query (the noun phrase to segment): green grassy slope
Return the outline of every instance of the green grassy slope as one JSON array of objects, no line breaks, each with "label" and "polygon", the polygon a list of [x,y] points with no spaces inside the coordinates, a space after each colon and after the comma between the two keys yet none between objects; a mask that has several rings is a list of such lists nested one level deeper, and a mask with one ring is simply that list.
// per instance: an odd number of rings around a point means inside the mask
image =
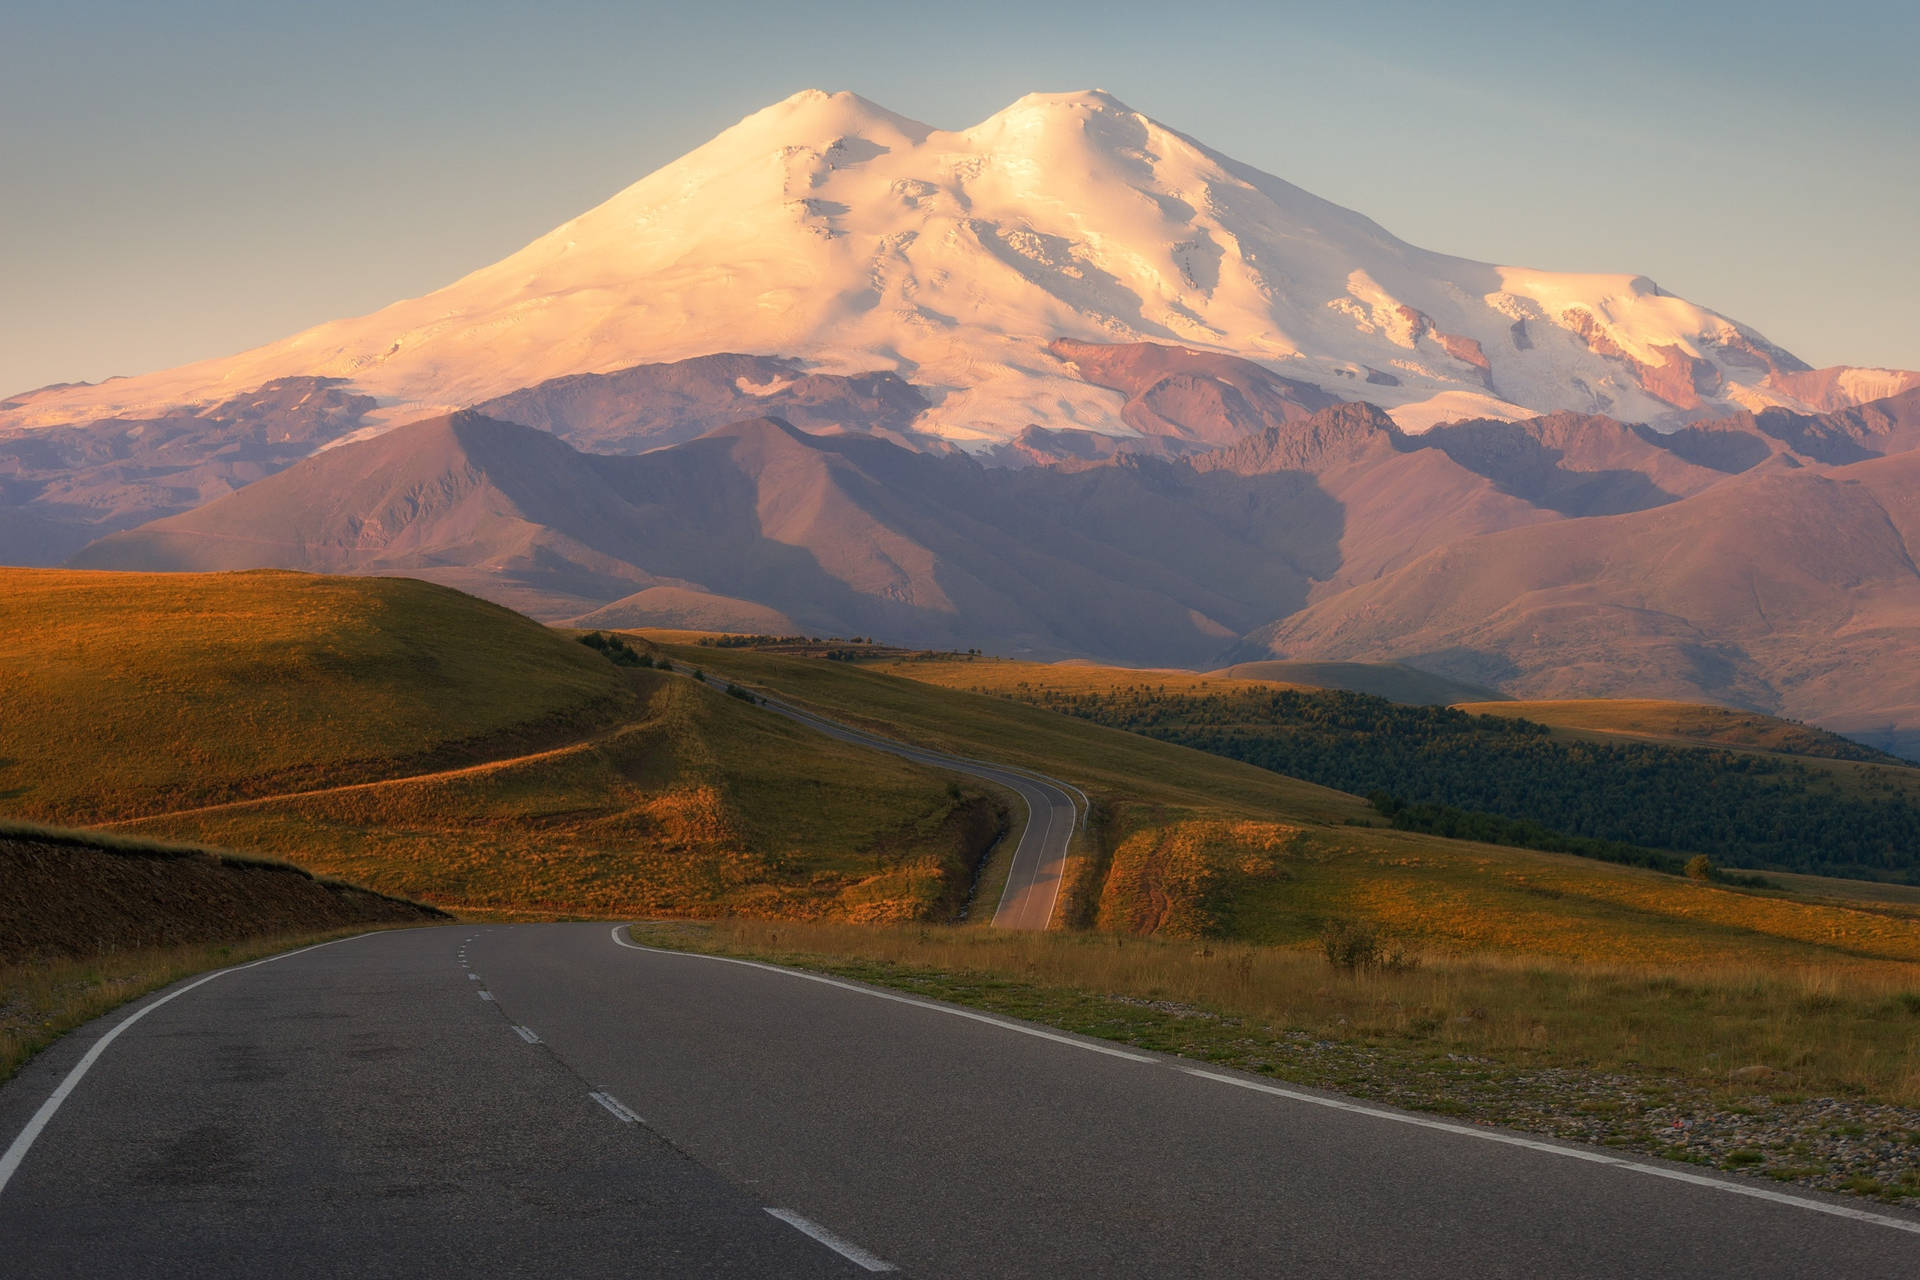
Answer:
[{"label": "green grassy slope", "polygon": [[974,866],[1001,826],[1001,796],[873,752],[821,742],[774,715],[685,677],[622,669],[570,637],[491,604],[422,582],[264,573],[155,575],[3,570],[0,582],[0,815],[73,825],[105,822],[126,833],[267,853],[309,869],[444,906],[494,912],[826,915],[842,918],[951,918],[967,897]]},{"label": "green grassy slope", "polygon": [[[871,666],[763,653],[748,648],[728,649],[669,644],[663,647],[673,660],[770,689],[842,720],[925,745],[1037,769],[1087,789],[1152,803],[1210,806],[1241,815],[1279,814],[1314,823],[1339,822],[1371,812],[1363,800],[1337,791],[1116,730],[1091,726],[1022,703],[922,682],[920,663],[908,661]],[[1058,667],[1066,680],[1087,668]]]},{"label": "green grassy slope", "polygon": [[51,821],[83,822],[409,772],[530,749],[608,727],[631,712],[635,699],[620,675],[598,656],[517,614],[444,588],[403,579],[347,579],[272,572],[160,575],[0,569],[0,813]]},{"label": "green grassy slope", "polygon": [[515,914],[660,915],[735,914],[853,919],[952,919],[964,902],[974,867],[1000,829],[999,797],[892,757],[829,740],[687,677],[642,670],[630,673],[640,706],[633,719],[612,733],[544,753],[430,775],[125,824],[122,829],[260,850],[381,889],[468,912]]}]

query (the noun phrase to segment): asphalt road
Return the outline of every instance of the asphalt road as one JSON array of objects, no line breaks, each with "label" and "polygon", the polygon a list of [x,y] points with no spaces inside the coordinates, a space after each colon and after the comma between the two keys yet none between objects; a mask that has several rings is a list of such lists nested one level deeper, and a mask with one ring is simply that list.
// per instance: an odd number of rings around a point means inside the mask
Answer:
[{"label": "asphalt road", "polygon": [[[1238,1075],[783,970],[630,948],[598,924],[440,928],[360,937],[219,975],[156,1007],[146,1002],[63,1039],[0,1091],[0,1176],[0,1274],[138,1277],[490,1275],[765,1276],[863,1275],[887,1265],[916,1276],[1909,1277],[1920,1273],[1920,1215],[1465,1127],[1368,1108]],[[16,1138],[105,1033],[134,1015],[21,1153]]]},{"label": "asphalt road", "polygon": [[847,726],[756,690],[767,708],[838,740],[879,750],[922,764],[987,780],[1020,794],[1029,814],[1015,849],[1007,882],[991,922],[999,928],[1046,929],[1050,925],[1065,875],[1068,847],[1081,813],[1067,785],[1041,774],[919,747]]}]

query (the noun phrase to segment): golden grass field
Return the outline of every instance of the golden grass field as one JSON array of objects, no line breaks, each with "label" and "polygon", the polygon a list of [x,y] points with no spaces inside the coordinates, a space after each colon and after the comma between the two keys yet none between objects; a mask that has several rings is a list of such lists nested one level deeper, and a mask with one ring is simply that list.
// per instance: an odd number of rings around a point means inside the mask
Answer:
[{"label": "golden grass field", "polygon": [[384,776],[502,755],[571,739],[626,718],[635,700],[606,660],[519,615],[447,589],[405,579],[353,579],[267,572],[167,575],[2,568],[0,572],[0,808],[4,815],[71,823]]},{"label": "golden grass field", "polygon": [[536,916],[714,915],[833,916],[855,920],[949,918],[960,908],[976,861],[1000,825],[1000,801],[979,787],[948,790],[944,777],[891,757],[820,739],[770,712],[727,697],[685,676],[632,672],[640,705],[635,718],[616,732],[528,758],[121,825],[123,830],[267,852],[372,887],[470,914]]},{"label": "golden grass field", "polygon": [[1314,950],[1082,933],[1014,934],[997,931],[850,927],[829,923],[726,921],[710,925],[638,927],[636,932],[665,944],[785,959],[829,968],[852,963],[858,976],[885,981],[911,977],[917,987],[1096,1034],[1112,1034],[1129,1005],[1164,1003],[1224,1016],[1224,1028],[1187,1019],[1196,1045],[1154,1045],[1234,1060],[1247,1054],[1249,1019],[1271,1034],[1289,1030],[1339,1040],[1395,1045],[1433,1055],[1470,1054],[1510,1064],[1663,1073],[1727,1087],[1732,1071],[1762,1063],[1780,1073],[1748,1087],[1779,1092],[1831,1091],[1920,1105],[1920,971],[1911,966],[1830,958],[1822,963],[1780,966],[1764,957],[1677,965],[1644,962],[1596,963],[1500,951],[1422,954],[1411,970],[1338,972]]},{"label": "golden grass field", "polygon": [[[726,917],[741,946],[773,947],[772,930],[807,921],[807,951],[920,967],[956,965],[1108,995],[1193,1001],[1336,1034],[1397,1036],[1558,1063],[1701,1064],[1747,1057],[1885,1097],[1911,1098],[1920,1047],[1906,994],[1920,991],[1920,898],[1875,886],[1783,876],[1783,891],[1743,890],[1587,860],[1387,830],[1361,799],[1218,757],[1054,714],[1001,695],[1022,685],[1085,691],[1133,681],[1212,690],[1229,684],[1204,675],[956,659],[843,662],[697,645],[689,635],[628,634],[678,670],[620,669],[566,634],[425,584],[267,574],[154,576],[19,573],[0,594],[0,681],[29,713],[0,725],[0,812],[254,852],[473,916]],[[933,927],[957,916],[1011,804],[986,786],[818,736],[688,673],[691,668],[772,692],[844,721],[927,746],[1039,770],[1081,787],[1093,801],[1055,933],[1042,939]],[[1421,961],[1413,973],[1333,974],[1318,951],[1322,930],[1336,921],[1369,921]],[[980,877],[990,897],[1005,848]]]},{"label": "golden grass field", "polygon": [[420,582],[271,573],[146,575],[0,569],[0,814],[268,854],[370,887],[467,912],[544,915],[769,913],[869,919],[949,917],[963,905],[977,860],[1003,822],[998,794],[886,756],[827,741],[686,676],[620,668],[565,634],[466,595]]}]

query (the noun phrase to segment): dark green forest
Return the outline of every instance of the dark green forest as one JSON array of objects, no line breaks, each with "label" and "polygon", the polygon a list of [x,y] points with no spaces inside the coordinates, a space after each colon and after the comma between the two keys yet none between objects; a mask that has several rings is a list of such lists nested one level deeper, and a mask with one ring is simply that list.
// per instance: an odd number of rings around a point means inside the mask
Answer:
[{"label": "dark green forest", "polygon": [[1520,719],[1471,715],[1451,708],[1410,706],[1345,691],[1250,690],[1192,696],[1135,686],[1112,693],[1020,692],[1017,696],[1043,707],[1242,761],[1370,798],[1396,825],[1670,868],[1665,858],[1644,856],[1633,848],[1706,855],[1717,864],[1920,883],[1920,808],[1909,789],[1884,780],[1843,785],[1828,770],[1782,756],[1632,742],[1604,743],[1556,738],[1546,726]]}]

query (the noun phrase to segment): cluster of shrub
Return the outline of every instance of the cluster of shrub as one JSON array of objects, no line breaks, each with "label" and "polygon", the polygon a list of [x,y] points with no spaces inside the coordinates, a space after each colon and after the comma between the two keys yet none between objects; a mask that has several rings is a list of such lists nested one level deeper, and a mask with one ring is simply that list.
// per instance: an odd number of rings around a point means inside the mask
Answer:
[{"label": "cluster of shrub", "polygon": [[[617,665],[656,669],[670,672],[674,669],[666,658],[657,659],[634,649],[621,637],[596,631],[579,638],[581,643],[600,652]],[[728,682],[724,690],[726,694],[751,704],[759,704],[763,700],[740,685]],[[707,680],[705,673],[696,666],[685,669],[694,679],[703,683]]]},{"label": "cluster of shrub", "polygon": [[1735,865],[1920,883],[1920,808],[1905,789],[1847,792],[1828,773],[1789,758],[1635,742],[1599,743],[1555,738],[1547,726],[1517,718],[1471,715],[1451,708],[1410,706],[1345,691],[1251,690],[1212,694],[1167,693],[1163,687],[1136,687],[1109,693],[1022,692],[1016,696],[1043,706],[1359,794],[1379,793],[1395,805],[1389,819],[1413,829],[1671,868],[1657,850],[1702,854]]},{"label": "cluster of shrub", "polygon": [[617,665],[623,666],[672,670],[670,665],[664,658],[657,662],[652,656],[635,650],[619,635],[610,636],[596,631],[579,638],[581,643],[598,651]]}]

